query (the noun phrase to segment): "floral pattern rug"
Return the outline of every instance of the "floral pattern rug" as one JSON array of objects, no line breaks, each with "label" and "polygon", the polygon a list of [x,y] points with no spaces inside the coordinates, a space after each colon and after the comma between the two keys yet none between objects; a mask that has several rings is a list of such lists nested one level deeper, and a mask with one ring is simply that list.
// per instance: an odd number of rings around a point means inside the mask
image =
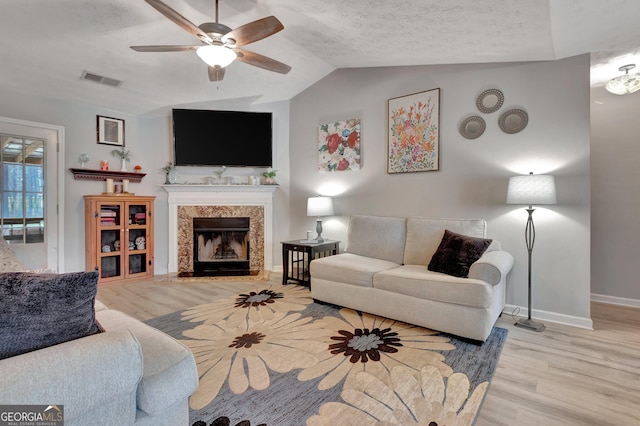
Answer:
[{"label": "floral pattern rug", "polygon": [[191,426],[252,425],[410,425],[449,426],[473,424],[497,364],[508,331],[496,327],[484,345],[477,345],[428,329],[336,306],[314,303],[307,287],[266,283],[262,289],[245,293],[239,291],[237,296],[199,305],[185,311],[153,319],[147,323],[177,338],[194,352],[200,378],[199,386],[190,399],[190,422]]}]

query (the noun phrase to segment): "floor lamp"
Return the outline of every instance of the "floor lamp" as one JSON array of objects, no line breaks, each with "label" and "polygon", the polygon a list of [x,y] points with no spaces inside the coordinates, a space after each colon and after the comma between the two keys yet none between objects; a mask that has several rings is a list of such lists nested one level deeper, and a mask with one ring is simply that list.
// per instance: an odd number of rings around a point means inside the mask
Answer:
[{"label": "floor lamp", "polygon": [[332,197],[318,196],[308,198],[307,205],[307,216],[317,216],[316,224],[316,228],[317,236],[316,241],[319,243],[325,242],[321,235],[322,233],[322,221],[321,216],[326,216],[333,215],[333,206]]},{"label": "floor lamp", "polygon": [[525,229],[525,240],[528,252],[528,315],[527,319],[519,319],[514,325],[538,332],[544,331],[545,325],[532,320],[531,315],[532,309],[531,298],[532,285],[531,281],[532,259],[532,255],[535,239],[535,229],[532,216],[534,211],[533,205],[544,205],[557,204],[556,193],[554,176],[548,175],[535,175],[531,172],[528,176],[514,176],[509,179],[507,195],[507,204],[516,204],[527,205],[528,218]]}]

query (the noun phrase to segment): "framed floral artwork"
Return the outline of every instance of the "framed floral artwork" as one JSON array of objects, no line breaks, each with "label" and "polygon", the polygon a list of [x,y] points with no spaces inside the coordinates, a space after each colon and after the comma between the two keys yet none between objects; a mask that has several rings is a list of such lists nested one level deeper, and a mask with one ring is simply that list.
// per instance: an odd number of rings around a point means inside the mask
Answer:
[{"label": "framed floral artwork", "polygon": [[318,170],[322,172],[347,171],[360,169],[361,158],[360,119],[359,118],[319,125],[318,144],[318,151],[319,155],[318,166]]},{"label": "framed floral artwork", "polygon": [[388,100],[388,173],[400,173],[430,171],[439,171],[439,114],[440,88],[430,90]]}]

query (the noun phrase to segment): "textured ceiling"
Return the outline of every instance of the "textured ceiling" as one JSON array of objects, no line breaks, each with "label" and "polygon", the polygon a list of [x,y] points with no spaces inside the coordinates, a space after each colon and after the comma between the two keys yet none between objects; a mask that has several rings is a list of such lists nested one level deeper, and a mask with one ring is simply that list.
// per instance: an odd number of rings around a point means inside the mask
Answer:
[{"label": "textured ceiling", "polygon": [[[269,72],[237,61],[228,67],[224,81],[215,84],[208,80],[206,66],[193,52],[161,53],[139,53],[130,49],[129,45],[180,44],[198,44],[196,39],[141,0],[3,0],[0,6],[0,89],[71,100],[136,114],[147,113],[167,106],[188,105],[217,100],[229,104],[264,102],[289,99],[337,68],[551,60],[592,52],[593,69],[592,84],[597,84],[618,74],[618,67],[630,62],[640,64],[640,0],[265,0],[220,0],[220,22],[232,28],[269,15],[277,16],[286,27],[282,32],[244,47],[292,66],[292,71],[286,75]],[[214,20],[214,0],[164,0],[167,4],[197,25]],[[80,80],[83,70],[124,81],[119,89]]]}]

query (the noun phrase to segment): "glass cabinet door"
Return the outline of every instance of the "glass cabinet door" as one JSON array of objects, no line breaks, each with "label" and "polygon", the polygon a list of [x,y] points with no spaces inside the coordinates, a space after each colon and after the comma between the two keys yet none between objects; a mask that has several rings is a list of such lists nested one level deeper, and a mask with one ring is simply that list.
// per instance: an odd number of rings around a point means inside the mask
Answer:
[{"label": "glass cabinet door", "polygon": [[103,278],[117,277],[122,275],[122,250],[121,241],[123,232],[122,223],[122,204],[118,203],[102,203],[98,205],[99,222],[100,260],[101,265],[100,270],[100,277]]},{"label": "glass cabinet door", "polygon": [[148,228],[147,227],[149,211],[149,205],[145,203],[136,204],[132,203],[128,205],[128,243],[127,274],[132,275],[146,273],[148,264],[147,245]]}]

